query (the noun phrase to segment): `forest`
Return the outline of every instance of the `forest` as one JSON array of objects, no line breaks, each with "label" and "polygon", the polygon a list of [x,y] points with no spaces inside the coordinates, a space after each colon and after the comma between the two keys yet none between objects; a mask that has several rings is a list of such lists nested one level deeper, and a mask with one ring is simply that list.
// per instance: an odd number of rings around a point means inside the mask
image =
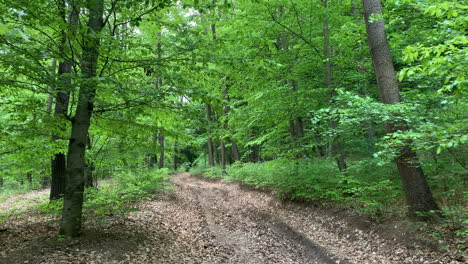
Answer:
[{"label": "forest", "polygon": [[83,0],[0,0],[0,263],[464,263],[468,255],[467,202],[468,156],[468,19],[467,0]]}]

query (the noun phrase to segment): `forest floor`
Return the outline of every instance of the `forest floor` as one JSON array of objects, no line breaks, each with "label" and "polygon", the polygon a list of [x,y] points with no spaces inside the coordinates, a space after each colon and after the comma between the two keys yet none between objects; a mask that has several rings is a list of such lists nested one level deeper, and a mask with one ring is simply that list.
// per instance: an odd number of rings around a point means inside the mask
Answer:
[{"label": "forest floor", "polygon": [[[220,180],[208,181],[182,173],[173,176],[174,190],[167,192],[158,199],[144,202],[134,205],[138,210],[124,217],[111,218],[104,222],[86,222],[84,232],[80,238],[72,240],[57,239],[58,218],[45,215],[35,210],[9,217],[0,226],[0,263],[146,263],[237,263],[241,264],[296,263],[463,263],[463,259],[454,259],[436,250],[432,251],[426,246],[419,246],[409,239],[408,229],[398,225],[378,227],[362,219],[337,210],[315,207],[303,204],[282,202],[275,199],[271,193]],[[29,201],[23,210],[47,197],[47,191],[38,191],[27,194],[19,195],[0,202],[0,212],[22,201]]]}]

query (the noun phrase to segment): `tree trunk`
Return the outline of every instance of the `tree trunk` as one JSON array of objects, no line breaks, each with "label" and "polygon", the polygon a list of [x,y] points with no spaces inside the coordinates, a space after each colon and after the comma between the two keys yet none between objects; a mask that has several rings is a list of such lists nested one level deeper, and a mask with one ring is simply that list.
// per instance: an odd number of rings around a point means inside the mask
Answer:
[{"label": "tree trunk", "polygon": [[26,175],[26,179],[27,179],[29,185],[32,185],[32,173],[28,172]]},{"label": "tree trunk", "polygon": [[220,146],[221,148],[221,168],[224,170],[226,167],[227,160],[226,155],[226,149],[225,144],[223,139],[222,138]]},{"label": "tree trunk", "polygon": [[159,135],[159,143],[161,150],[160,149],[159,165],[159,169],[160,169],[164,168],[165,154],[165,148],[164,141],[165,139],[163,134],[161,132]]},{"label": "tree trunk", "polygon": [[231,146],[232,144],[231,148],[232,154],[234,161],[240,161],[240,156],[239,149],[237,143],[233,140],[231,140]]},{"label": "tree trunk", "polygon": [[[49,116],[51,115],[54,101],[54,85],[51,85],[49,92],[48,97],[46,108],[46,115]],[[41,182],[41,186],[44,190],[48,186],[51,179],[47,174],[43,172],[43,176]],[[52,60],[51,69],[51,73],[52,83],[54,79],[56,74],[56,72],[57,61],[55,58]],[[54,159],[51,159],[51,170],[52,168],[52,160]],[[50,193],[49,196],[50,198]]]},{"label": "tree trunk", "polygon": [[[51,114],[54,100],[54,87],[55,86],[51,85],[49,94],[48,95],[48,99],[46,107],[46,114],[49,115]],[[51,76],[52,80],[54,80],[56,73],[56,67],[57,61],[55,58],[52,60],[51,67]]]},{"label": "tree trunk", "polygon": [[214,148],[213,141],[211,135],[211,127],[210,129],[212,119],[211,114],[211,107],[207,102],[206,107],[206,118],[208,122],[208,126],[207,130],[208,134],[208,140],[207,144],[208,154],[208,164],[211,168],[212,167],[215,165],[214,162]]},{"label": "tree trunk", "polygon": [[63,195],[65,192],[65,187],[66,161],[65,154],[61,153],[59,153],[54,155],[54,157],[52,161],[51,171],[52,177],[50,195],[50,200],[57,200],[63,197]]},{"label": "tree trunk", "polygon": [[83,81],[79,90],[79,95],[74,118],[72,120],[71,136],[69,142],[67,161],[66,185],[60,230],[60,234],[71,237],[76,237],[81,233],[82,221],[82,214],[84,183],[84,177],[86,146],[88,132],[94,105],[93,106],[97,85],[95,80],[99,53],[100,40],[98,36],[103,27],[103,22],[104,0],[85,1],[89,11],[88,31],[83,40],[83,49],[81,65],[83,77]]},{"label": "tree trunk", "polygon": [[[72,73],[72,63],[70,60],[66,60],[59,63],[58,72],[58,85],[56,88],[56,100],[54,113],[57,117],[62,119],[68,113],[69,96],[71,89],[71,78],[68,76],[63,76]],[[66,177],[65,174],[66,161],[64,153],[56,153],[53,158],[51,165],[51,174],[52,182],[51,180],[50,199],[54,200],[60,199],[64,195],[66,182],[65,184]],[[76,25],[78,20],[78,9],[72,5],[72,10],[69,16],[69,23],[72,25]],[[62,32],[61,47],[62,51],[68,50],[69,48],[67,44],[68,40],[67,33],[64,29]],[[61,17],[66,21],[66,1],[61,1],[60,6]],[[60,124],[60,129],[65,132],[64,124]],[[58,140],[58,136],[52,135],[53,140]]]},{"label": "tree trunk", "polygon": [[[93,172],[94,170],[94,166],[93,161],[88,158],[87,160],[86,158],[85,175],[85,187],[93,187],[95,186],[94,181],[94,176]],[[87,147],[88,151],[91,151],[92,147],[92,144],[90,136],[88,134],[87,139]]]},{"label": "tree trunk", "polygon": [[221,165],[221,157],[219,149],[222,147],[220,145],[218,149],[218,147],[215,143],[214,145],[214,153],[215,161],[215,165]]},{"label": "tree trunk", "polygon": [[174,150],[173,163],[173,167],[174,171],[177,171],[178,167],[178,151],[177,146],[178,144],[176,140],[174,143],[174,148],[173,152]]},{"label": "tree trunk", "polygon": [[[382,103],[387,104],[394,104],[400,102],[400,92],[395,73],[384,25],[382,18],[382,9],[380,0],[362,0],[364,11],[364,16],[368,38],[368,42],[370,50],[378,86]],[[399,155],[395,160],[402,180],[408,206],[409,206],[409,217],[427,220],[431,218],[418,215],[418,212],[423,213],[428,213],[432,210],[439,210],[430,190],[416,153],[410,147],[411,142],[407,142],[408,145],[399,150]],[[407,130],[407,124],[393,122],[386,123],[386,131],[390,133]]]},{"label": "tree trunk", "polygon": [[[324,42],[325,74],[325,84],[329,92],[330,102],[333,102],[334,93],[334,89],[332,86],[332,75],[331,54],[330,44],[329,29],[329,21],[328,14],[326,14],[324,19],[323,28],[324,38]],[[330,153],[335,159],[338,167],[341,172],[345,172],[347,166],[344,155],[343,148],[337,136],[335,135],[332,140],[330,147],[331,148]],[[330,128],[336,131],[338,122],[336,118],[332,116],[330,123]],[[323,0],[324,9],[329,10],[329,5],[328,0]]]}]

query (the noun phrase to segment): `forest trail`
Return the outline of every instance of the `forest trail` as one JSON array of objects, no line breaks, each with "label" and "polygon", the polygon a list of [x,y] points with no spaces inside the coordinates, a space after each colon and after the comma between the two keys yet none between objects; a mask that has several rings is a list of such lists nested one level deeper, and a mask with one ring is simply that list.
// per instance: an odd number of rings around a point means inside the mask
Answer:
[{"label": "forest trail", "polygon": [[86,222],[83,236],[75,240],[58,241],[56,236],[58,219],[32,213],[9,224],[7,232],[0,232],[0,263],[174,263],[212,264],[231,263],[245,264],[308,263],[439,263],[436,256],[414,249],[409,249],[380,238],[376,234],[349,224],[350,219],[335,211],[298,204],[279,202],[268,192],[256,190],[234,183],[220,180],[212,181],[190,176],[187,172],[172,176],[174,189],[165,193],[158,199],[140,203],[135,205],[138,210],[125,217],[114,217],[105,222]]},{"label": "forest trail", "polygon": [[186,172],[177,176],[172,180],[176,185],[176,195],[180,205],[184,207],[183,212],[190,211],[197,217],[179,221],[180,226],[188,224],[185,220],[191,221],[195,220],[206,240],[206,247],[217,249],[214,256],[218,259],[213,263],[243,263],[247,264],[262,263],[337,263],[336,259],[341,259],[340,263],[345,263],[342,258],[332,257],[322,248],[301,233],[297,231],[275,215],[272,204],[276,203],[271,196],[256,192],[242,191],[239,185],[226,183],[222,181],[212,182],[189,176]]}]

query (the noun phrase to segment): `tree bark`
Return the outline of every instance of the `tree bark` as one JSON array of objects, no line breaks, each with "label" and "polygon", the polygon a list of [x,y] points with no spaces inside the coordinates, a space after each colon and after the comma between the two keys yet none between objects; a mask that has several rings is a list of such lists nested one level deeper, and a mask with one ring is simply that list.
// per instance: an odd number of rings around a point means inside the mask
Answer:
[{"label": "tree bark", "polygon": [[66,165],[66,161],[65,154],[61,153],[57,153],[52,160],[51,167],[51,171],[52,177],[51,182],[50,197],[49,195],[50,200],[57,200],[63,197],[63,196],[65,192],[65,185]]},{"label": "tree bark", "polygon": [[[380,0],[362,0],[369,46],[381,99],[381,102],[385,104],[394,104],[400,102],[400,92],[395,73],[392,59],[382,17],[382,9]],[[410,147],[411,142],[407,142],[407,145],[399,150],[399,156],[395,159],[402,181],[407,203],[409,207],[409,217],[425,220],[431,219],[427,216],[423,216],[417,213],[428,213],[433,210],[439,210],[430,190],[416,153]],[[407,124],[400,122],[390,122],[385,125],[387,133],[392,133],[399,130],[403,131],[407,130]]]},{"label": "tree bark", "polygon": [[[94,166],[93,161],[88,158],[87,160],[86,158],[85,173],[85,187],[93,187],[95,186],[94,181],[94,173],[93,175],[94,170]],[[92,147],[92,144],[90,136],[88,134],[87,139],[87,147],[88,151],[91,151]]]},{"label": "tree bark", "polygon": [[83,82],[80,86],[78,100],[76,107],[75,115],[72,120],[72,128],[67,157],[66,181],[66,185],[60,230],[60,234],[71,237],[75,237],[81,234],[82,220],[82,214],[84,183],[85,153],[87,137],[94,106],[94,101],[97,85],[95,80],[98,62],[100,41],[98,33],[103,29],[103,24],[104,0],[85,1],[85,3],[89,10],[89,19],[87,29],[88,33],[84,36],[83,43],[83,50],[81,64],[83,78]]}]

